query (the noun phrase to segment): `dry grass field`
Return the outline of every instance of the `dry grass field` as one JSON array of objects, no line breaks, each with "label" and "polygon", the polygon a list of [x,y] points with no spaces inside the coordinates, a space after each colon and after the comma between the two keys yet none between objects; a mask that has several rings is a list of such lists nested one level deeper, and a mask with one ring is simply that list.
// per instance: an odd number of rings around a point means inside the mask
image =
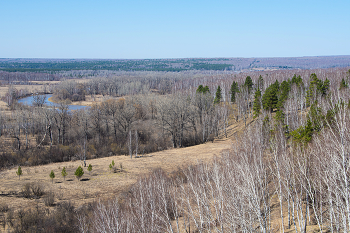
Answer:
[{"label": "dry grass field", "polygon": [[[131,158],[128,156],[115,156],[89,160],[86,163],[92,165],[91,175],[84,167],[84,174],[80,182],[74,175],[74,173],[77,167],[82,165],[81,161],[57,163],[39,166],[29,167],[22,167],[23,174],[20,179],[16,176],[17,167],[12,169],[7,170],[0,172],[0,180],[1,184],[0,191],[0,204],[5,203],[11,208],[15,210],[23,207],[28,208],[44,205],[43,198],[37,199],[31,199],[25,198],[20,194],[23,188],[26,183],[37,182],[41,184],[46,192],[51,191],[55,192],[55,203],[62,201],[70,201],[76,206],[99,199],[111,198],[125,191],[141,176],[145,175],[152,170],[160,167],[169,173],[175,171],[178,167],[185,166],[201,161],[206,162],[210,161],[215,156],[220,156],[221,152],[230,148],[231,140],[218,140],[204,144],[186,148],[172,149],[146,155],[140,158]],[[119,169],[121,163],[124,171],[115,173],[109,167],[113,159],[115,162],[115,167]],[[61,172],[65,166],[68,174],[64,182]],[[49,175],[52,169],[56,176],[52,183]]]}]

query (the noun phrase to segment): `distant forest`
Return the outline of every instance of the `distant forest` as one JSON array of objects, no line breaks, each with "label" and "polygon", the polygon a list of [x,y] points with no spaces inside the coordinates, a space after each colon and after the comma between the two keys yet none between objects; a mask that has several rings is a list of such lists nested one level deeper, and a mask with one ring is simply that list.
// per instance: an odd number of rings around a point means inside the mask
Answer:
[{"label": "distant forest", "polygon": [[270,69],[308,69],[323,68],[346,67],[350,66],[350,56],[322,56],[318,57],[304,57],[282,58],[196,58],[174,59],[135,59],[131,60],[119,59],[34,59],[0,59],[0,71],[13,72],[43,72],[56,73],[61,71],[82,70],[100,70],[123,71],[166,71],[175,72],[193,70],[198,70],[205,71],[209,70],[220,71],[240,71]]}]

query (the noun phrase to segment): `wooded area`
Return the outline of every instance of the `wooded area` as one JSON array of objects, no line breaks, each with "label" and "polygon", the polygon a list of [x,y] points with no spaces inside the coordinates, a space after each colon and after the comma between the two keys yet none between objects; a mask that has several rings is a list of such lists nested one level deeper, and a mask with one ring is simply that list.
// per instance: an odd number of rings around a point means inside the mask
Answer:
[{"label": "wooded area", "polygon": [[[42,105],[39,97],[35,100],[36,106],[24,106],[16,102],[22,91],[10,87],[8,93],[3,97],[11,110],[10,114],[1,111],[0,120],[0,132],[3,151],[0,156],[1,168],[22,165],[33,165],[77,159],[82,160],[118,154],[133,157],[169,148],[185,147],[227,137],[227,130],[232,122],[240,122],[246,126],[244,132],[231,136],[233,141],[232,149],[210,163],[200,163],[179,169],[175,174],[167,174],[160,168],[148,176],[139,179],[125,195],[115,200],[101,201],[74,212],[70,206],[57,206],[57,215],[61,208],[68,208],[73,220],[65,222],[67,229],[71,226],[71,232],[237,232],[271,232],[276,229],[292,229],[296,232],[306,232],[309,225],[321,232],[350,232],[350,192],[349,188],[350,116],[349,67],[311,70],[283,70],[260,72],[231,73],[165,72],[130,72],[115,74],[107,72],[105,76],[91,78],[83,83],[67,79],[52,88],[53,98],[61,104],[53,110]],[[55,222],[53,215],[38,211],[36,216],[42,220],[34,224],[22,222],[14,227],[19,232],[29,232],[31,228],[41,232],[49,222]],[[94,98],[101,94],[105,99],[84,110],[68,111],[68,102],[84,100],[86,96]]]}]

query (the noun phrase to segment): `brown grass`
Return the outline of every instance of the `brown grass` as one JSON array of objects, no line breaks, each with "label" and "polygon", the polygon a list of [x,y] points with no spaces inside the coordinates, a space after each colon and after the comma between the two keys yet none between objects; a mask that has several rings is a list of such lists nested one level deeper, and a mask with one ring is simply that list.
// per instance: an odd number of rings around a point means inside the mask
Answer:
[{"label": "brown grass", "polygon": [[[220,140],[213,143],[208,143],[187,148],[173,149],[146,155],[143,157],[130,159],[130,156],[115,156],[89,160],[87,161],[87,165],[91,163],[93,168],[90,176],[86,166],[81,182],[74,177],[74,173],[77,167],[82,165],[82,161],[66,162],[30,167],[22,167],[23,174],[20,180],[16,174],[17,167],[0,172],[0,179],[1,184],[0,193],[0,203],[7,203],[10,208],[17,209],[25,207],[28,208],[38,205],[44,205],[43,198],[39,199],[27,199],[15,194],[20,193],[25,183],[32,182],[40,182],[45,188],[45,192],[52,191],[56,193],[55,202],[70,200],[76,206],[93,201],[97,198],[103,199],[115,196],[123,192],[141,176],[145,175],[153,169],[160,167],[169,173],[175,170],[179,167],[195,163],[199,161],[209,162],[214,156],[220,156],[221,152],[230,148],[231,140]],[[113,159],[115,162],[115,167],[119,168],[121,162],[125,171],[114,173],[109,169],[109,165]],[[61,175],[61,170],[65,166],[68,174],[65,181]],[[56,177],[52,185],[49,175],[52,169],[55,173]]]}]

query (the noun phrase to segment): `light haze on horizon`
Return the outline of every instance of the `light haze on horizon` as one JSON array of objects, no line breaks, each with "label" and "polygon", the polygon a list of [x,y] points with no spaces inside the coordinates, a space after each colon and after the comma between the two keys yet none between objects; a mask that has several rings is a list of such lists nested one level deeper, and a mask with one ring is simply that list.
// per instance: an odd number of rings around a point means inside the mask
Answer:
[{"label": "light haze on horizon", "polygon": [[0,0],[0,58],[69,58],[126,59],[183,58],[236,57],[289,57],[314,56],[350,55],[350,0],[316,1],[310,0],[280,1],[267,0],[225,1],[184,1],[132,0],[128,1],[50,0]]}]

